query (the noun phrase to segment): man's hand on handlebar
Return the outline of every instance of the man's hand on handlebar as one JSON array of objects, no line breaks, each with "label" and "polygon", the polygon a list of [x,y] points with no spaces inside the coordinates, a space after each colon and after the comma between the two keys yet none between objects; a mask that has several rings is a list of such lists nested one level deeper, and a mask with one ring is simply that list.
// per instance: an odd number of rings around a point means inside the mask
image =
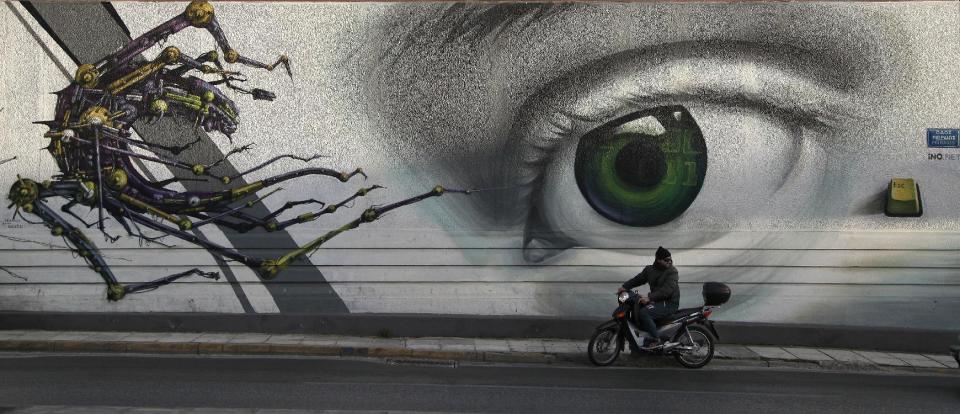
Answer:
[{"label": "man's hand on handlebar", "polygon": [[650,303],[650,302],[649,298],[645,295],[641,295],[639,298],[639,302],[643,305]]},{"label": "man's hand on handlebar", "polygon": [[619,294],[626,291],[628,289],[626,289],[622,286],[618,288],[617,292],[618,296]]}]

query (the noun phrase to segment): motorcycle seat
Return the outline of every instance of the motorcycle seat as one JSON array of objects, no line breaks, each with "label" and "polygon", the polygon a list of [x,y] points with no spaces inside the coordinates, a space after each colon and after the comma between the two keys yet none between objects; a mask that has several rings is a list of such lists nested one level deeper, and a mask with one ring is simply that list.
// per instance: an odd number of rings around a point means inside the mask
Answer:
[{"label": "motorcycle seat", "polygon": [[665,325],[676,320],[700,311],[702,310],[702,307],[695,307],[693,308],[688,308],[680,309],[672,314],[667,316],[655,319],[654,321],[658,327]]}]

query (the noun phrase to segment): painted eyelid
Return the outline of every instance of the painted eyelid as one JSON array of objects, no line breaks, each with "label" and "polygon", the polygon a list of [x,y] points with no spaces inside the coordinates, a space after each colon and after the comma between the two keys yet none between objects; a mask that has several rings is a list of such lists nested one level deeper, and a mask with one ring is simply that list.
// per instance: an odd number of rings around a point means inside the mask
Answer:
[{"label": "painted eyelid", "polygon": [[799,63],[795,56],[779,60],[768,55],[783,54],[766,46],[756,46],[756,50],[748,50],[743,44],[727,45],[708,44],[678,47],[682,52],[673,51],[670,44],[657,49],[631,52],[602,59],[548,85],[525,103],[513,128],[509,163],[520,202],[525,204],[536,190],[535,183],[541,179],[543,164],[549,161],[554,150],[563,143],[579,137],[608,120],[632,112],[658,106],[680,104],[687,102],[708,102],[732,105],[747,105],[780,115],[793,117],[795,121],[811,126],[831,128],[849,121],[868,119],[866,108],[848,91],[840,73],[803,73],[786,66],[788,62]]}]

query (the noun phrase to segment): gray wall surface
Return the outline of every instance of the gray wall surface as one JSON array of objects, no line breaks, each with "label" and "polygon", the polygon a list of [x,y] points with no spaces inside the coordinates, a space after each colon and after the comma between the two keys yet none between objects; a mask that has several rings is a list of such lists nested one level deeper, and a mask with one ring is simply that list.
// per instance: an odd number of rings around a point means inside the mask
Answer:
[{"label": "gray wall surface", "polygon": [[[324,155],[308,164],[348,171],[361,166],[370,178],[342,183],[328,177],[306,177],[283,183],[283,190],[263,200],[264,212],[307,197],[333,203],[372,183],[385,187],[322,219],[289,228],[284,234],[253,232],[241,235],[211,226],[199,230],[207,239],[262,257],[275,257],[357,217],[367,206],[385,204],[427,191],[434,186],[483,190],[470,195],[448,194],[393,211],[382,219],[340,235],[272,281],[263,281],[255,271],[187,242],[166,238],[172,248],[125,238],[110,244],[94,228],[85,229],[123,283],[134,283],[193,268],[232,274],[218,281],[193,277],[115,302],[107,301],[103,280],[44,227],[0,211],[0,271],[0,311],[283,313],[323,312],[604,317],[613,309],[615,288],[652,261],[657,246],[669,247],[680,274],[683,306],[698,306],[703,281],[721,281],[733,287],[733,298],[715,317],[728,321],[960,329],[960,186],[960,149],[927,148],[926,128],[959,128],[960,76],[960,7],[956,2],[735,4],[512,4],[254,3],[214,3],[217,18],[232,46],[246,56],[271,63],[282,53],[289,55],[294,76],[233,65],[250,79],[246,84],[276,92],[277,100],[268,103],[233,93],[242,121],[232,141],[214,132],[203,137],[209,148],[224,153],[248,143],[255,149],[231,156],[230,165],[241,172],[279,154]],[[622,225],[599,213],[581,190],[576,165],[579,144],[590,132],[624,114],[681,106],[694,118],[706,149],[705,174],[692,203],[666,222],[645,226]],[[22,4],[6,3],[0,9],[3,71],[0,75],[0,161],[0,177],[45,180],[58,173],[38,121],[53,117],[56,91],[68,85],[77,65]],[[186,4],[121,2],[113,5],[133,38],[183,12]],[[921,185],[924,215],[916,218],[887,217],[883,211],[886,186],[894,177],[913,178]],[[170,44],[192,57],[217,47],[208,32],[190,27],[142,54],[149,60]],[[90,26],[117,27],[99,4],[37,7],[51,17],[89,7]],[[248,183],[301,167],[305,163],[286,159],[247,176]],[[83,44],[84,36],[60,41],[110,54],[118,45]],[[180,173],[146,162],[149,173],[161,180]],[[311,210],[304,205],[284,214],[289,218]],[[109,234],[121,234],[123,229],[108,220]]]}]

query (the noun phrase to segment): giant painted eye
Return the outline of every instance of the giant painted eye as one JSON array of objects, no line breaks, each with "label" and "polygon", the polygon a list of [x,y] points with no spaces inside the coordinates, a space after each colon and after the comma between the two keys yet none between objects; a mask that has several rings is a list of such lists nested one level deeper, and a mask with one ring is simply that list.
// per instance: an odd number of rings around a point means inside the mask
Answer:
[{"label": "giant painted eye", "polygon": [[707,152],[701,130],[688,111],[682,106],[666,106],[630,114],[607,123],[589,132],[581,138],[576,151],[575,174],[580,191],[592,208],[607,219],[625,225],[643,227],[665,224],[681,215],[695,200],[702,186],[707,167]]}]

